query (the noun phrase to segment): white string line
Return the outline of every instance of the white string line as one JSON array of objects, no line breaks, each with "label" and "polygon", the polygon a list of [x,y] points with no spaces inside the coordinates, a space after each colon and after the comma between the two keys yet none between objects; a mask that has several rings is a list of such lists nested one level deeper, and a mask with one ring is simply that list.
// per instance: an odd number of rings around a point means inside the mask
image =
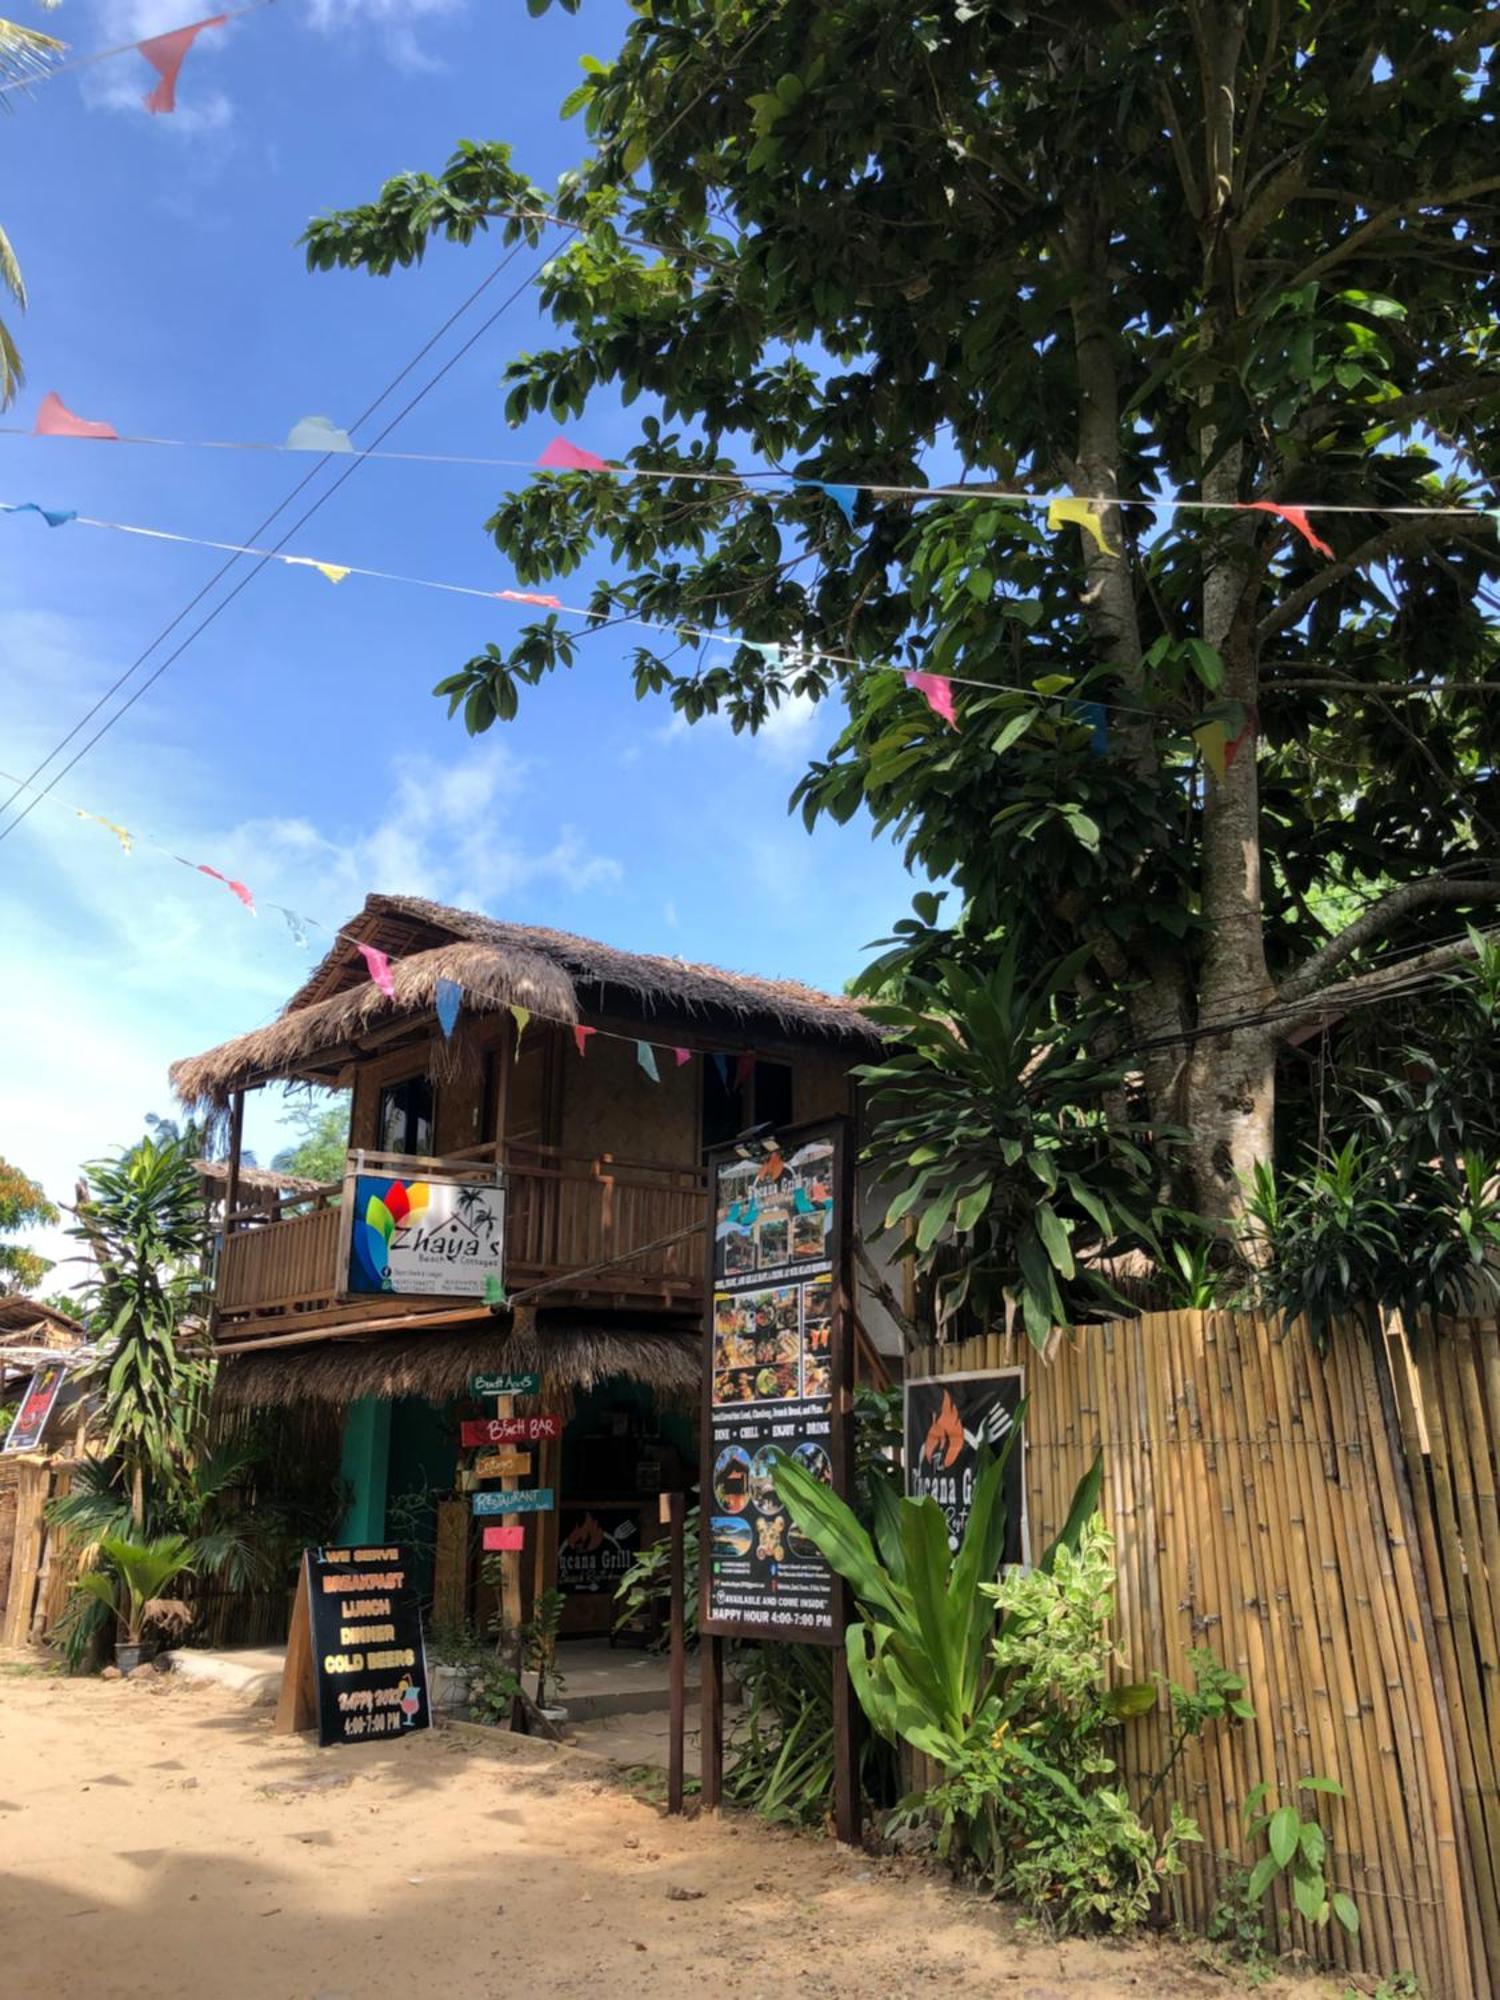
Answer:
[{"label": "white string line", "polygon": [[[1211,501],[1180,496],[1168,497],[1086,495],[1063,489],[1043,494],[964,485],[915,486],[855,480],[838,475],[797,475],[773,468],[721,471],[693,467],[661,468],[619,462],[588,470],[585,476],[732,486],[756,492],[751,482],[773,482],[789,492],[799,489],[835,487],[883,498],[915,501],[958,500],[1013,505],[1039,510],[1062,500],[1076,500],[1095,508],[1141,509],[1156,512],[1243,513],[1263,510],[1258,502]],[[40,433],[22,425],[0,425],[0,435],[39,438],[47,442],[138,445],[161,448],[260,453],[302,453],[314,448],[275,442],[169,438],[143,434],[122,434],[110,439],[70,437],[62,433]],[[1478,505],[1391,505],[1376,501],[1361,504],[1276,500],[1267,503],[1278,508],[1292,508],[1308,514],[1495,520],[1500,509]],[[335,455],[412,463],[556,473],[572,469],[542,467],[535,461],[498,456],[351,448]]]},{"label": "white string line", "polygon": [[164,30],[158,36],[145,36],[131,42],[112,46],[65,62],[49,66],[36,76],[0,83],[0,95],[31,88],[35,83],[48,81],[120,55],[138,51],[143,40],[160,40],[162,35],[181,32],[182,28],[204,25],[221,26],[273,4],[275,0],[249,0],[246,4],[217,16],[200,16],[195,20],[181,23],[177,28]]},{"label": "white string line", "polygon": [[[1145,1039],[1116,1053],[1122,1059],[1159,1047],[1185,1044],[1240,1028],[1313,1018],[1318,993],[1301,1002],[1272,1002],[1257,1012]],[[1410,982],[1392,981],[1393,990],[1377,989],[1365,994],[1339,994],[1336,981],[1326,990],[1327,1012],[1341,1014],[1353,1006],[1412,998],[1440,983],[1447,976],[1444,967],[1418,972]],[[336,927],[319,918],[271,900],[257,901],[248,913],[253,916],[263,907],[286,917],[297,930],[316,929],[330,936],[330,946],[343,940],[357,946],[370,940],[358,938],[351,925]],[[1383,956],[1371,970],[1383,972],[1469,938],[1470,926],[1461,932],[1412,945]],[[590,1033],[624,1043],[675,1053],[686,1045],[595,1027]],[[147,848],[198,874],[204,867],[155,840],[126,829],[133,843]],[[73,805],[47,790],[41,798],[112,831],[117,824],[90,810]],[[589,1024],[552,1017],[534,1008],[526,1010],[527,1018],[570,1029]],[[0,778],[25,790],[41,790],[0,769]],[[414,954],[383,953],[393,968]],[[1479,932],[1486,941],[1500,937],[1500,928]],[[210,879],[228,881],[218,874]]]}]

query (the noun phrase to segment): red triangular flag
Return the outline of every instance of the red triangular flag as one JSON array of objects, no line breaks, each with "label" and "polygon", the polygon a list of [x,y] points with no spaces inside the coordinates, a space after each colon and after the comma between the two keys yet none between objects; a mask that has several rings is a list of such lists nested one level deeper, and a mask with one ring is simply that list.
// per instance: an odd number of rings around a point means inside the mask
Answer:
[{"label": "red triangular flag", "polygon": [[48,392],[44,397],[37,413],[34,425],[34,434],[112,440],[118,440],[118,432],[106,422],[81,418],[69,411],[55,392]]},{"label": "red triangular flag", "polygon": [[1266,512],[1287,522],[1305,539],[1314,550],[1330,559],[1334,559],[1335,555],[1333,548],[1320,538],[1312,528],[1305,508],[1293,505],[1283,505],[1266,500],[1253,503],[1243,503],[1242,510]]},{"label": "red triangular flag", "polygon": [[218,870],[206,864],[195,864],[198,871],[222,883],[254,914],[255,906],[253,895],[244,883],[225,876]]},{"label": "red triangular flag", "polygon": [[606,471],[611,469],[607,461],[559,436],[543,452],[537,462],[540,469],[579,471]]},{"label": "red triangular flag", "polygon": [[152,114],[170,113],[175,110],[175,85],[186,54],[198,35],[205,30],[224,23],[227,17],[221,14],[137,43],[138,50],[157,71],[161,81],[143,98],[144,107]]},{"label": "red triangular flag", "polygon": [[734,1082],[737,1089],[746,1089],[753,1079],[755,1058],[752,1052],[746,1051],[739,1056],[736,1065]]},{"label": "red triangular flag", "polygon": [[395,998],[395,990],[389,957],[386,953],[373,946],[361,943],[357,947],[366,962],[370,977],[384,995],[390,998]]},{"label": "red triangular flag", "polygon": [[546,608],[559,610],[563,609],[562,601],[555,596],[541,593],[505,590],[493,593],[500,600],[538,605]]},{"label": "red triangular flag", "polygon": [[574,1026],[573,1031],[576,1046],[580,1057],[586,1056],[586,1050],[587,1040],[598,1032],[594,1027],[579,1024]]},{"label": "red triangular flag", "polygon": [[1239,751],[1244,744],[1252,739],[1258,723],[1258,711],[1252,706],[1248,711],[1245,723],[1239,734],[1225,743],[1223,762],[1226,771],[1231,768]]},{"label": "red triangular flag", "polygon": [[907,686],[921,693],[933,712],[955,729],[959,726],[954,708],[951,682],[945,676],[923,672],[907,672],[904,677]]},{"label": "red triangular flag", "polygon": [[674,1047],[673,1052],[677,1066],[681,1067],[690,1061],[692,1053],[690,1049],[682,1047]]}]

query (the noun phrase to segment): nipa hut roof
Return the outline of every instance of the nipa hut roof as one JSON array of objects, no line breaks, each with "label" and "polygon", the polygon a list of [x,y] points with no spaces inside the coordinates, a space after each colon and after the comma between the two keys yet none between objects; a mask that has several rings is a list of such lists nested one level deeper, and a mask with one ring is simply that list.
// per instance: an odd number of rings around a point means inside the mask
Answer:
[{"label": "nipa hut roof", "polygon": [[[520,1004],[543,1019],[568,1023],[623,1007],[644,1017],[744,1030],[768,1027],[785,1037],[876,1045],[881,1033],[851,999],[820,992],[794,981],[768,979],[663,956],[630,952],[552,929],[514,924],[414,897],[373,894],[275,1022],[172,1066],[172,1083],[186,1103],[222,1108],[235,1090],[258,1080],[306,1074],[314,1058],[339,1049],[384,1020],[431,1011],[440,977],[462,985],[464,1008],[497,1011]],[[371,980],[358,944],[372,944],[392,957],[395,998],[389,1000]]]},{"label": "nipa hut roof", "polygon": [[652,1330],[605,1330],[593,1325],[518,1327],[510,1332],[464,1331],[320,1342],[301,1351],[238,1354],[221,1359],[215,1394],[221,1408],[248,1408],[315,1403],[343,1406],[365,1395],[387,1400],[417,1396],[437,1403],[466,1395],[471,1374],[497,1371],[536,1372],[543,1376],[547,1394],[586,1391],[616,1376],[644,1382],[663,1400],[690,1400],[700,1387],[701,1338]]},{"label": "nipa hut roof", "polygon": [[0,1344],[37,1345],[63,1350],[82,1343],[86,1337],[83,1325],[59,1310],[36,1300],[18,1295],[2,1295],[0,1299]]},{"label": "nipa hut roof", "polygon": [[[300,1175],[271,1168],[260,1168],[242,1163],[239,1172],[240,1188],[291,1194],[313,1194],[323,1188],[325,1183],[315,1177]],[[222,1184],[228,1180],[229,1160],[211,1160],[200,1158],[191,1163],[200,1180]]]}]

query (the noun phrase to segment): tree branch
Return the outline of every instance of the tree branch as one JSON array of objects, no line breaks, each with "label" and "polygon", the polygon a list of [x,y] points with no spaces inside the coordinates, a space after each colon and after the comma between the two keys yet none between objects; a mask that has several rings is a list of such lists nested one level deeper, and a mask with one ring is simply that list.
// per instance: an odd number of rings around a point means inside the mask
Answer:
[{"label": "tree branch", "polygon": [[1371,217],[1340,242],[1335,244],[1305,267],[1288,284],[1287,289],[1295,289],[1311,281],[1356,252],[1395,224],[1425,211],[1454,206],[1500,189],[1500,176],[1492,176],[1436,194],[1418,194]]},{"label": "tree branch", "polygon": [[[1436,906],[1500,902],[1500,877],[1466,880],[1437,876],[1402,885],[1379,899],[1311,956],[1279,987],[1275,1005],[1292,1004],[1314,996],[1326,1001],[1326,976],[1367,944],[1383,935],[1410,913]],[[1377,968],[1341,985],[1351,987],[1378,980],[1382,975],[1407,974],[1431,954],[1422,959],[1405,961],[1400,967]]]},{"label": "tree branch", "polygon": [[1257,630],[1257,644],[1264,644],[1269,638],[1293,625],[1320,596],[1358,570],[1443,531],[1451,532],[1446,515],[1440,519],[1406,519],[1359,545],[1355,550],[1320,569],[1307,583],[1290,593],[1261,620]]}]

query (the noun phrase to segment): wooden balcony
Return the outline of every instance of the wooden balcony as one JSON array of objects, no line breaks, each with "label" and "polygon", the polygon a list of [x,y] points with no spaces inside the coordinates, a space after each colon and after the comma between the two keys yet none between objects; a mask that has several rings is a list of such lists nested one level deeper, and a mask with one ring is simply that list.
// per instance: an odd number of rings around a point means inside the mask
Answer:
[{"label": "wooden balcony", "polygon": [[[536,1144],[480,1147],[439,1160],[365,1154],[366,1169],[452,1178],[489,1170],[501,1152],[506,1196],[506,1290],[513,1295],[545,1284],[541,1303],[694,1313],[702,1304],[704,1247],[701,1234],[682,1235],[706,1214],[705,1180],[701,1170],[565,1153]],[[256,1211],[236,1216],[220,1252],[214,1292],[217,1336],[221,1344],[317,1327],[396,1319],[460,1318],[484,1311],[482,1302],[443,1297],[350,1297],[346,1292],[340,1182],[286,1200],[271,1218]]]}]

